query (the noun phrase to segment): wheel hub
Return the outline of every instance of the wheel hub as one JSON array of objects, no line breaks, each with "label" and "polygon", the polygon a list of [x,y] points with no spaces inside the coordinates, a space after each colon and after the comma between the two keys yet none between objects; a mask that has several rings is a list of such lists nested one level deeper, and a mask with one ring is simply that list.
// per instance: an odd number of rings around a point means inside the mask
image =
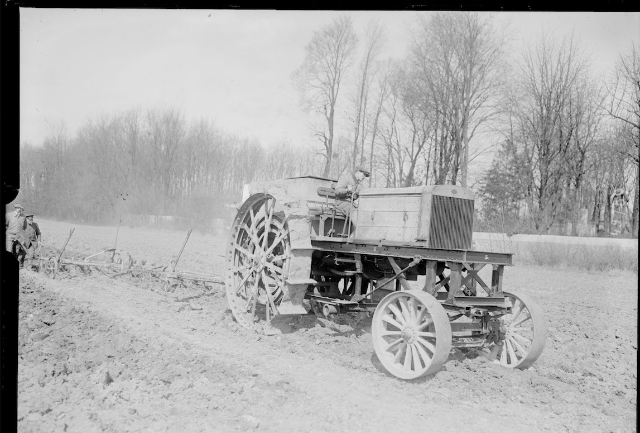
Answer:
[{"label": "wheel hub", "polygon": [[407,327],[402,330],[400,335],[401,337],[406,343],[411,344],[415,341],[416,337],[416,332],[411,328]]}]

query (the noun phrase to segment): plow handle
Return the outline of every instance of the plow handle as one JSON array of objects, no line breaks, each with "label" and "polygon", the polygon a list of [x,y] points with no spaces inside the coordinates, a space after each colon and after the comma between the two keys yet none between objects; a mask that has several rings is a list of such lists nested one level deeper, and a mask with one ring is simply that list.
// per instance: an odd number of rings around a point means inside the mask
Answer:
[{"label": "plow handle", "polygon": [[58,256],[56,261],[59,262],[70,239],[75,230],[75,228],[72,228],[70,231],[69,235],[63,247]]},{"label": "plow handle", "polygon": [[114,245],[114,250],[116,249],[118,236],[120,225],[122,221],[122,219],[120,219],[118,225],[117,229],[116,234]]},{"label": "plow handle", "polygon": [[178,255],[176,259],[172,264],[172,272],[175,272],[176,267],[185,247],[188,240],[193,229],[191,227],[188,232],[186,238]]}]

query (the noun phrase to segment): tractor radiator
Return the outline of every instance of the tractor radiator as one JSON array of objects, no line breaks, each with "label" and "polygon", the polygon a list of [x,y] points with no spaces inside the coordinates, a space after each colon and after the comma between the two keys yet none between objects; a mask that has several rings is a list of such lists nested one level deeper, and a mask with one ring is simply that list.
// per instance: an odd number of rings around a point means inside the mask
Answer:
[{"label": "tractor radiator", "polygon": [[448,249],[460,249],[464,250],[471,249],[472,245],[473,218],[474,210],[474,200],[470,199],[465,199],[436,195],[431,195],[431,212],[429,226],[428,246],[431,248]]},{"label": "tractor radiator", "polygon": [[406,188],[382,188],[362,189],[360,196],[356,219],[356,237],[361,239],[409,242],[418,242],[423,246],[430,248],[445,249],[468,250],[472,249],[472,237],[475,194],[470,189],[452,185],[426,185]]}]

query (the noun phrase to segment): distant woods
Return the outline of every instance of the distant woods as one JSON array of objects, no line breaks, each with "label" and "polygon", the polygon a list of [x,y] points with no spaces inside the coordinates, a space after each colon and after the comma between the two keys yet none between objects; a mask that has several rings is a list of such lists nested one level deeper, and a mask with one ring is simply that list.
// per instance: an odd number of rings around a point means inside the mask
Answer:
[{"label": "distant woods", "polygon": [[122,113],[115,113],[87,121],[73,137],[62,124],[51,132],[40,146],[25,144],[21,147],[21,189],[19,199],[30,210],[41,216],[97,223],[117,223],[118,218],[145,215],[177,217],[204,230],[210,229],[214,218],[228,218],[231,210],[224,205],[240,201],[243,184],[252,181],[304,174],[313,169],[308,153],[285,144],[266,150],[257,142],[226,133],[206,120],[188,122],[178,110],[172,109],[142,111],[135,109]]},{"label": "distant woods", "polygon": [[622,52],[615,67],[604,78],[593,73],[592,60],[577,39],[546,34],[526,44],[516,44],[488,13],[422,13],[409,25],[404,58],[383,57],[388,47],[386,28],[379,22],[364,23],[360,32],[345,15],[316,30],[304,48],[304,59],[290,77],[309,125],[309,140],[306,145],[282,143],[266,149],[257,141],[230,134],[205,119],[185,119],[181,112],[172,108],[111,113],[87,121],[72,137],[63,126],[55,127],[41,145],[21,145],[21,201],[41,216],[98,222],[113,222],[124,215],[178,216],[207,230],[214,218],[227,218],[232,211],[224,205],[240,201],[243,183],[309,174],[335,178],[358,164],[370,167],[370,187],[406,187],[424,184],[456,184],[472,188],[476,194],[476,228],[502,232],[579,234],[580,224],[608,233],[614,231],[615,206],[612,198],[617,189],[626,190],[629,210],[623,233],[638,235],[638,147],[640,140],[640,54],[633,43]]}]

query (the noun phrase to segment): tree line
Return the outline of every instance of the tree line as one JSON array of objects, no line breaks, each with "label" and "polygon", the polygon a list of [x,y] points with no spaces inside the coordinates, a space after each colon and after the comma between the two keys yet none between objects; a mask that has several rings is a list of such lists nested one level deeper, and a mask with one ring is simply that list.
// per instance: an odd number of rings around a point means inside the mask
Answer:
[{"label": "tree line", "polygon": [[[238,203],[244,182],[309,174],[336,178],[344,171],[365,164],[372,173],[369,186],[404,187],[425,184],[457,184],[473,188],[477,194],[478,226],[492,231],[549,233],[558,222],[572,222],[573,233],[585,208],[592,223],[611,223],[613,191],[621,187],[631,193],[632,208],[629,231],[638,236],[638,144],[640,140],[640,59],[635,44],[621,54],[614,70],[605,78],[594,75],[590,56],[573,36],[559,38],[549,33],[517,50],[507,31],[487,14],[439,12],[419,15],[411,25],[405,58],[383,57],[387,43],[385,26],[372,20],[359,35],[350,17],[341,16],[316,31],[304,48],[305,60],[291,73],[291,81],[300,96],[300,108],[306,112],[315,146],[302,147],[285,143],[266,149],[258,141],[227,133],[206,119],[186,119],[178,109],[133,109],[90,119],[71,137],[63,124],[52,130],[41,145],[21,144],[21,199],[40,215],[96,222],[113,222],[123,215],[174,215],[207,227],[213,218],[228,216],[223,204]],[[479,173],[474,161],[492,151],[494,160]]]},{"label": "tree line", "polygon": [[[549,233],[555,225],[572,227],[564,234],[575,234],[585,210],[591,223],[606,234],[611,231],[613,197],[616,190],[625,190],[632,205],[626,233],[638,237],[638,153],[640,114],[640,60],[635,43],[620,55],[614,70],[605,78],[593,74],[592,60],[575,36],[559,37],[545,32],[539,39],[515,50],[506,30],[498,27],[494,19],[487,14],[446,12],[420,15],[411,26],[408,54],[402,59],[380,58],[385,44],[385,28],[371,21],[361,41],[349,17],[340,17],[316,33],[305,47],[305,60],[291,77],[299,93],[301,106],[315,122],[313,131],[319,142],[318,149],[324,160],[324,175],[335,175],[341,168],[334,165],[348,156],[351,166],[367,163],[372,173],[370,181],[374,186],[403,187],[425,184],[457,184],[474,188],[479,196],[477,220],[484,229],[511,232]],[[469,169],[473,160],[489,150],[495,153],[492,165],[472,182]],[[341,121],[350,125],[338,134],[335,128]]]},{"label": "tree line", "polygon": [[313,165],[310,154],[285,143],[267,150],[257,142],[225,132],[205,119],[189,122],[178,109],[168,108],[147,110],[133,109],[125,112],[108,114],[87,121],[74,136],[70,136],[64,124],[59,124],[46,138],[40,147],[26,143],[21,146],[21,189],[19,199],[32,211],[42,216],[96,223],[112,223],[123,217],[136,215],[176,216],[205,230],[210,229],[214,218],[228,218],[229,210],[223,205],[238,202],[245,182],[305,174]]}]

